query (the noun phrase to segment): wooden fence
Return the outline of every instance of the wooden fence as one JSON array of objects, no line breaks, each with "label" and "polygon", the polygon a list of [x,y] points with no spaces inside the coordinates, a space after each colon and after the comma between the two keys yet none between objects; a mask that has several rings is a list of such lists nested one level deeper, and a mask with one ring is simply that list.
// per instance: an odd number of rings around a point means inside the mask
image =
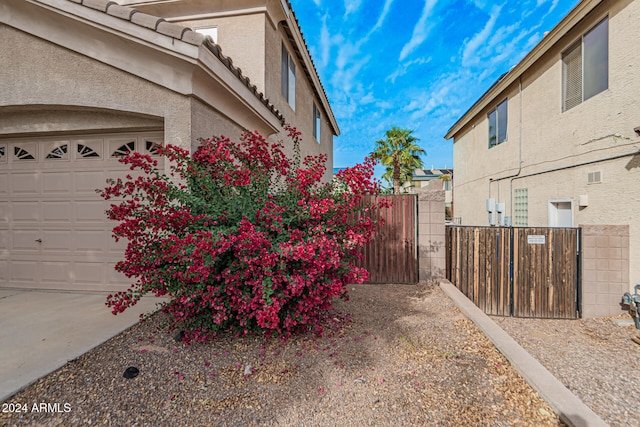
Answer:
[{"label": "wooden fence", "polygon": [[[378,229],[369,244],[362,249],[363,259],[357,266],[367,269],[369,273],[369,279],[367,283],[383,284],[387,283],[408,284],[415,284],[418,280],[417,251],[417,195],[383,195],[378,197],[391,198],[392,207],[380,211],[380,215],[384,220],[384,225]],[[363,206],[376,201],[376,196],[367,196],[363,201]]]},{"label": "wooden fence", "polygon": [[526,228],[449,226],[446,231],[447,263],[447,278],[480,308],[488,314],[504,316],[572,319],[580,316],[579,288],[580,284],[580,228]]}]

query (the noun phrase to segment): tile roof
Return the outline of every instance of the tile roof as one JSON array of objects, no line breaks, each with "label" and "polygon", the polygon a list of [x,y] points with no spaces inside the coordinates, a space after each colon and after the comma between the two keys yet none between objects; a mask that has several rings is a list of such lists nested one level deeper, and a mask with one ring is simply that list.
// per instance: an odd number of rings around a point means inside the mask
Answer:
[{"label": "tile roof", "polygon": [[79,4],[85,7],[97,10],[114,17],[129,21],[136,25],[150,29],[158,33],[181,41],[196,46],[204,46],[218,58],[231,72],[235,76],[275,115],[283,126],[285,122],[284,117],[254,84],[251,83],[249,77],[243,75],[239,67],[234,66],[231,58],[222,54],[222,49],[218,44],[214,43],[211,37],[202,35],[192,29],[182,25],[168,22],[162,18],[147,14],[133,8],[120,5],[110,0],[66,0],[70,2]]}]

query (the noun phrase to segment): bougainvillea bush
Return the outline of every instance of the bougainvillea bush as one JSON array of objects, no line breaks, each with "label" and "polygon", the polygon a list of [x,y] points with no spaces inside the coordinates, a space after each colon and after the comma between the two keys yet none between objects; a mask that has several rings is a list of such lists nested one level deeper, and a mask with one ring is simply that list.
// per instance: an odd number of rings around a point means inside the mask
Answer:
[{"label": "bougainvillea bush", "polygon": [[116,200],[107,212],[109,218],[119,222],[113,230],[114,238],[128,240],[124,259],[115,268],[136,281],[127,291],[108,296],[107,303],[115,315],[133,305],[146,293],[168,297],[161,309],[168,314],[170,328],[185,331],[185,340],[203,341],[227,329],[243,336],[252,332],[287,337],[293,333],[310,330],[321,332],[318,322],[322,313],[329,309],[333,296],[347,297],[347,284],[365,282],[369,273],[355,265],[359,248],[368,242],[377,225],[375,210],[385,208],[384,199],[371,206],[362,206],[362,194],[377,194],[380,186],[372,179],[374,160],[366,159],[364,163],[340,172],[332,184],[322,183],[326,159],[324,155],[311,156],[301,160],[299,155],[300,133],[287,126],[288,135],[293,144],[293,159],[285,156],[282,143],[270,143],[258,133],[245,133],[238,144],[222,136],[204,140],[192,156],[184,149],[169,145],[159,151],[171,164],[169,176],[157,169],[157,159],[134,151],[120,160],[140,173],[112,182],[100,193],[104,198]]}]

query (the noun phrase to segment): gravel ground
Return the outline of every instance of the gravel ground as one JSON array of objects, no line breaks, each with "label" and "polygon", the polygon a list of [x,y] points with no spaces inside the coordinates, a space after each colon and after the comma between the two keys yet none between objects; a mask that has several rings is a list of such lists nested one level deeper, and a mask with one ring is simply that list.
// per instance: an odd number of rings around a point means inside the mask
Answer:
[{"label": "gravel ground", "polygon": [[633,326],[617,326],[612,320],[632,320],[630,315],[624,313],[614,318],[568,320],[524,319],[492,317],[495,322],[541,363],[558,379],[606,422],[613,426],[640,426],[640,413],[637,408],[640,403],[640,380],[637,374],[638,361],[640,356],[640,345],[633,342],[632,338],[640,335],[640,331]]},{"label": "gravel ground", "polygon": [[[176,342],[172,336],[156,329],[162,319],[159,315],[132,328],[35,383],[5,402],[29,405],[27,413],[0,413],[0,425],[84,426],[89,425],[130,426],[240,426],[263,425],[294,426],[412,426],[553,426],[562,425],[551,409],[526,383],[487,339],[435,285],[360,285],[352,287],[350,302],[337,301],[325,322],[327,330],[324,337],[300,336],[285,342],[276,339],[223,337],[207,343],[188,346]],[[34,412],[31,405],[42,402],[59,405],[60,412]],[[139,368],[139,376],[126,380],[122,374],[130,365]]]}]

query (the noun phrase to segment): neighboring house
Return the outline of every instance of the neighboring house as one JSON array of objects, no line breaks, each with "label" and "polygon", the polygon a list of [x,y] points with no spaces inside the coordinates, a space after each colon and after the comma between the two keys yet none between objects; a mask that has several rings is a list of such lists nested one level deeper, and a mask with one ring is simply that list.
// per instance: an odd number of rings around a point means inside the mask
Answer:
[{"label": "neighboring house", "polygon": [[488,225],[487,198],[504,205],[505,214],[514,226],[563,226],[610,225],[628,228],[629,238],[621,240],[623,249],[628,243],[629,259],[615,262],[617,274],[611,276],[630,285],[640,280],[640,141],[640,24],[640,1],[624,0],[583,0],[519,63],[503,76],[451,127],[445,138],[454,138],[454,161],[456,176],[454,200],[456,213],[464,225]]},{"label": "neighboring house", "polygon": [[[135,149],[155,156],[159,144],[173,144],[194,150],[200,138],[222,135],[237,139],[243,130],[258,130],[271,141],[286,140],[285,122],[303,131],[302,155],[323,153],[329,157],[325,179],[331,180],[333,136],[340,133],[290,5],[280,1],[173,1],[165,19],[147,13],[147,2],[136,2],[144,11],[105,0],[3,0],[0,4],[0,133],[0,287],[100,290],[124,289],[130,282],[114,271],[114,265],[122,256],[124,243],[114,244],[110,231],[114,224],[107,221],[104,211],[108,205],[94,191],[105,186],[105,179],[126,174],[128,169],[117,161],[118,156]],[[212,39],[182,24],[198,27],[201,22],[209,36],[218,24],[218,41],[225,53]],[[189,15],[178,23],[170,17]],[[226,55],[237,53],[237,63]]]},{"label": "neighboring house", "polygon": [[437,180],[442,183],[442,188],[445,192],[445,205],[446,219],[451,219],[453,216],[453,169],[446,168],[438,169],[432,168],[431,170],[425,169],[417,169],[413,172],[410,184],[409,192],[414,193],[417,189],[429,186],[431,181]]}]

